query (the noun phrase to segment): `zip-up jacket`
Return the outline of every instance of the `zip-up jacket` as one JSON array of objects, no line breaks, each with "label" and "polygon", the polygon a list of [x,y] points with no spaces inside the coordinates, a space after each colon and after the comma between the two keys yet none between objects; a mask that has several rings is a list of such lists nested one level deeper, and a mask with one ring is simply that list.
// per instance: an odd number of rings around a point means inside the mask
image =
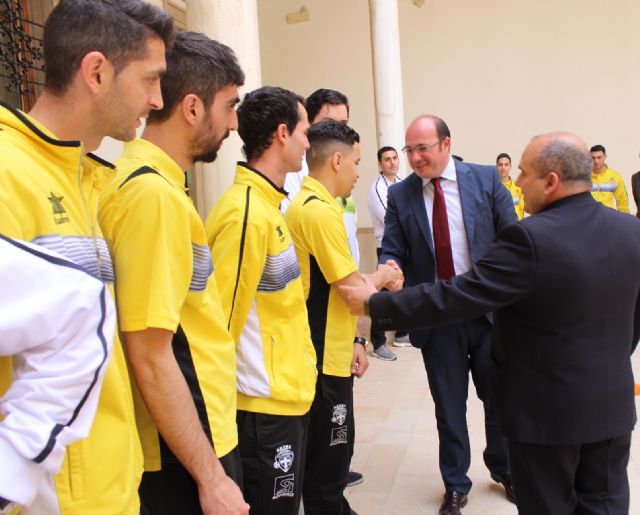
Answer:
[{"label": "zip-up jacket", "polygon": [[[84,151],[79,141],[61,141],[26,114],[3,103],[0,108],[0,233],[10,237],[38,244],[56,252],[108,283],[114,281],[111,260],[97,222],[98,193],[114,175],[113,166]],[[138,487],[142,471],[142,453],[136,430],[130,381],[121,345],[115,340],[94,422],[88,437],[69,446],[60,473],[55,476],[56,493],[46,498],[58,505],[46,504],[46,513],[106,515],[139,513]],[[11,383],[11,366],[8,358],[0,358],[0,395]]]},{"label": "zip-up jacket", "polygon": [[517,186],[514,180],[510,179],[507,183],[504,182],[502,183],[505,187],[510,193],[512,197],[514,209],[519,221],[524,217],[524,212],[525,208],[524,199],[521,188]]},{"label": "zip-up jacket", "polygon": [[308,411],[315,395],[316,365],[314,349],[311,340],[299,267],[290,234],[278,206],[287,194],[274,184],[258,171],[243,163],[238,163],[233,185],[222,196],[209,215],[205,225],[214,263],[215,274],[229,328],[237,346],[237,372],[238,410],[278,415],[303,415]]},{"label": "zip-up jacket", "polygon": [[623,178],[616,172],[605,165],[605,170],[600,173],[592,173],[592,189],[591,191],[593,198],[608,207],[616,209],[621,212],[629,213],[628,201],[628,197]]},{"label": "zip-up jacket", "polygon": [[0,276],[2,280],[0,291],[0,356],[19,356],[11,387],[0,399],[0,411],[4,417],[0,425],[0,496],[26,506],[31,504],[44,477],[59,472],[65,453],[65,446],[88,435],[97,405],[103,378],[112,346],[115,326],[115,308],[106,286],[77,265],[39,247],[0,236]]}]

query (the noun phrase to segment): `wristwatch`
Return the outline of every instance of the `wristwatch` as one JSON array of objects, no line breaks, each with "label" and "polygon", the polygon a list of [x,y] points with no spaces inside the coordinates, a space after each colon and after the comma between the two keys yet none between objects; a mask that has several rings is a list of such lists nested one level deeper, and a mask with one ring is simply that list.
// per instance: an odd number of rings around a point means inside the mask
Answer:
[{"label": "wristwatch", "polygon": [[360,336],[356,336],[354,339],[354,344],[360,344],[366,347],[367,343],[368,343],[366,338]]}]

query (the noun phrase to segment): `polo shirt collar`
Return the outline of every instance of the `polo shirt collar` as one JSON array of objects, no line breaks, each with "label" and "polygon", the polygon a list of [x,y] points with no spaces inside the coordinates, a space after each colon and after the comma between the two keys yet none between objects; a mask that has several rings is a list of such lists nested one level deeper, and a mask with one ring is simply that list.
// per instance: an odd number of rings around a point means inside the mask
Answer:
[{"label": "polo shirt collar", "polygon": [[338,203],[335,198],[331,196],[331,195],[323,184],[314,178],[310,176],[305,176],[303,180],[301,189],[303,189],[312,193],[321,200],[325,201],[330,205],[335,207],[336,209],[341,210],[341,207]]},{"label": "polo shirt collar", "polygon": [[274,205],[278,206],[287,195],[285,190],[274,183],[260,171],[252,167],[247,162],[238,162],[236,168],[236,177],[234,182],[250,185],[258,190]]},{"label": "polo shirt collar", "polygon": [[188,191],[185,185],[185,172],[179,166],[164,150],[147,140],[141,138],[125,143],[123,157],[128,158],[138,159],[143,155],[146,164],[158,172],[163,177],[176,187],[180,188],[184,191]]}]

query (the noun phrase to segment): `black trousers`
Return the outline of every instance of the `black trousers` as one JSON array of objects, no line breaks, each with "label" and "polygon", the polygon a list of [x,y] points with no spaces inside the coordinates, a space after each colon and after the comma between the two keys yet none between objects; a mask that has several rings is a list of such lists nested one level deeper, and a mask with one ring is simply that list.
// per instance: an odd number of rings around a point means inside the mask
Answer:
[{"label": "black trousers", "polygon": [[490,471],[500,476],[509,475],[509,466],[507,444],[496,422],[489,392],[490,333],[491,325],[484,316],[469,321],[433,329],[429,340],[421,349],[427,373],[430,390],[434,402],[439,440],[439,464],[446,491],[455,491],[467,494],[473,485],[467,474],[470,464],[471,456],[466,414],[466,406],[470,373],[476,388],[477,395],[484,405],[486,446],[483,455],[484,463]]},{"label": "black trousers", "polygon": [[629,513],[629,487],[627,473],[630,450],[631,433],[622,436],[594,443],[571,446],[558,446],[520,443],[509,440],[509,447],[513,482],[518,502],[519,515],[625,515]]},{"label": "black trousers", "polygon": [[316,395],[310,411],[309,441],[307,451],[305,478],[303,490],[304,511],[306,515],[338,515],[351,513],[350,507],[343,493],[346,486],[347,476],[352,455],[355,437],[355,429],[353,407],[353,378],[329,376],[319,373],[316,388]]},{"label": "black trousers", "polygon": [[242,462],[244,498],[250,506],[251,515],[297,515],[299,510],[305,466],[305,461],[309,420],[309,415],[295,416],[269,415],[238,410],[237,415],[239,438],[239,446]]},{"label": "black trousers", "polygon": [[[139,491],[142,515],[173,515],[177,514],[192,515],[201,515],[202,511],[200,505],[197,486],[189,472],[179,463],[163,465],[163,470],[143,473]],[[242,472],[240,455],[237,446],[233,451],[221,458],[220,462],[228,476],[232,479],[242,488]]]}]

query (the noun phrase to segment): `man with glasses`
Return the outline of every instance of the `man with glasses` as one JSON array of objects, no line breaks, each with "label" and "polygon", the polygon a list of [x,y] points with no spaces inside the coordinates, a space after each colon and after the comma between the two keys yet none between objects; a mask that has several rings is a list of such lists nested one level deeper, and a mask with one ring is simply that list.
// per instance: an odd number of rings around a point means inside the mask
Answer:
[{"label": "man with glasses", "polygon": [[[404,152],[414,173],[388,191],[387,209],[379,263],[394,259],[404,273],[406,286],[452,278],[467,271],[484,255],[495,235],[501,228],[516,220],[510,195],[502,185],[495,167],[465,163],[452,159],[450,132],[445,122],[436,116],[424,115],[414,120],[406,131]],[[509,500],[515,502],[508,461],[506,443],[496,424],[489,396],[489,358],[492,317],[483,315],[472,320],[426,330],[410,331],[411,342],[421,350],[435,407],[440,445],[439,464],[446,492],[439,514],[457,514],[466,503],[472,483],[467,474],[470,463],[470,448],[466,418],[466,403],[470,370],[479,397],[484,404],[487,445],[483,457],[492,479],[504,486]]]}]

